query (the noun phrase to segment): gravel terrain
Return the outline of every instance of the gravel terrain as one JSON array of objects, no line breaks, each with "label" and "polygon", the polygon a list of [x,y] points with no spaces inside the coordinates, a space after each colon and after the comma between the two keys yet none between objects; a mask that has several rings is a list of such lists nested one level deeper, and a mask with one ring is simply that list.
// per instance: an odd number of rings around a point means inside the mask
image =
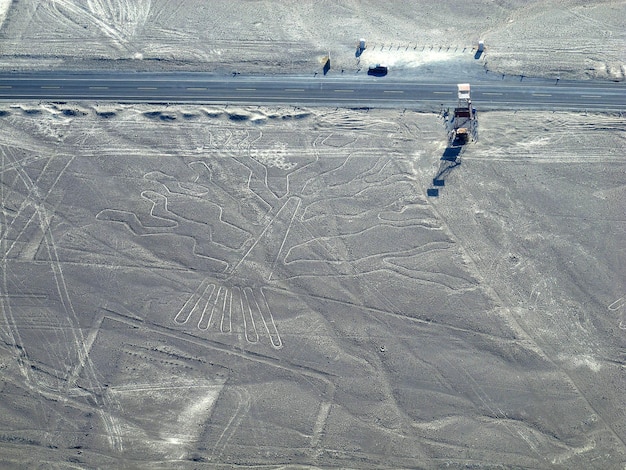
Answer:
[{"label": "gravel terrain", "polygon": [[[622,114],[516,111],[478,112],[479,136],[448,171],[437,198],[426,196],[447,152],[445,122],[439,114],[404,110],[94,103],[0,102],[0,250],[0,467],[7,468],[577,468],[624,469],[626,464],[626,249],[626,128]],[[479,2],[475,5],[362,2],[241,2],[135,1],[0,1],[6,15],[0,31],[2,68],[64,68],[209,69],[219,73],[277,73],[316,73],[330,48],[333,74],[356,72],[370,61],[387,61],[399,76],[467,75],[494,72],[623,80],[624,2]],[[473,48],[478,37],[486,40],[487,52],[476,60]],[[369,47],[357,58],[354,49],[359,36],[367,37]],[[586,49],[595,42],[604,46],[600,53]],[[586,29],[573,35],[572,20]],[[557,62],[552,46],[560,38]]]},{"label": "gravel terrain", "polygon": [[[0,31],[0,67],[6,70],[51,67],[79,69],[122,68],[141,70],[206,70],[218,73],[270,74],[283,73],[311,74],[321,71],[329,52],[331,59],[331,73],[356,73],[372,63],[385,62],[398,74],[422,76],[436,70],[435,76],[441,78],[442,70],[457,73],[474,65],[499,73],[568,78],[591,78],[625,80],[626,5],[625,1],[551,0],[514,0],[461,2],[399,1],[285,2],[277,0],[213,0],[209,2],[194,0],[22,0],[18,1],[0,0],[0,21],[6,15]],[[486,49],[478,61],[474,60],[478,40],[485,40]],[[356,49],[360,38],[366,39],[366,49],[359,55]]]}]

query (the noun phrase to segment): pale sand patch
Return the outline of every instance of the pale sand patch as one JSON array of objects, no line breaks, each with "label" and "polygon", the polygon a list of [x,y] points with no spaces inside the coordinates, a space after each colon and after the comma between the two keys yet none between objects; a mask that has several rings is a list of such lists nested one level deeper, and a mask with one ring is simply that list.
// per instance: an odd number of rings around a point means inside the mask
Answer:
[{"label": "pale sand patch", "polygon": [[1,28],[4,21],[11,5],[12,4],[12,0],[0,0],[0,28]]},{"label": "pale sand patch", "polygon": [[[485,66],[490,72],[516,75],[624,81],[625,3],[620,1],[597,1],[561,0],[539,1],[504,0],[496,3],[482,0],[466,4],[451,1],[421,2],[418,8],[411,2],[382,2],[373,0],[333,2],[258,0],[253,8],[244,9],[237,3],[221,0],[211,2],[158,0],[91,2],[76,0],[58,0],[54,2],[40,2],[32,12],[34,1],[16,2],[2,29],[2,49],[0,53],[0,68],[40,68],[44,66],[77,68],[128,67],[141,70],[187,69],[226,73],[307,74],[321,73],[326,55],[331,54],[331,73],[357,73],[374,63],[387,63],[394,75],[403,70],[412,73],[433,70],[439,76],[445,73],[482,73]],[[0,19],[11,4],[11,0],[0,0]],[[482,55],[474,55],[479,40],[484,40],[485,50]],[[359,38],[365,38],[366,50],[356,51]]]}]

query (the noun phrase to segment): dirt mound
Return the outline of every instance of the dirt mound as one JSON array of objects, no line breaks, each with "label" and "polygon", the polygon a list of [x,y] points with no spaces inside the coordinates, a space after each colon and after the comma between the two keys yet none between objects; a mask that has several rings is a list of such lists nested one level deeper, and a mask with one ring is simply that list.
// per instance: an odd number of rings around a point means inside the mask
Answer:
[{"label": "dirt mound", "polygon": [[92,108],[94,113],[100,118],[109,119],[116,117],[121,110],[116,107],[104,105],[97,105]]}]

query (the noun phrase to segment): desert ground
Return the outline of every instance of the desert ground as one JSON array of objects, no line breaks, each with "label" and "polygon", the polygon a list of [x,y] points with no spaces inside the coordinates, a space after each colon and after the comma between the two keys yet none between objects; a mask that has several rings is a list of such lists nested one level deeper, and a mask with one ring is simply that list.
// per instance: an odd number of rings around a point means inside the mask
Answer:
[{"label": "desert ground", "polygon": [[[208,2],[193,0],[0,0],[0,44],[0,67],[7,70],[51,67],[80,69],[109,68],[127,68],[139,70],[181,69],[211,71],[218,73],[315,73],[330,53],[333,71],[356,72],[369,63],[384,62],[395,69],[417,77],[429,73],[429,67],[452,64],[456,73],[472,57],[479,39],[485,40],[486,50],[480,65],[496,73],[523,74],[527,76],[560,76],[564,78],[593,78],[625,80],[626,6],[624,1],[555,0],[441,1],[315,1],[285,2],[277,0],[212,0]],[[366,39],[367,51],[358,58],[355,53],[359,38]]]},{"label": "desert ground", "polygon": [[[621,113],[482,111],[479,104],[480,139],[468,145],[437,198],[426,196],[446,148],[445,124],[437,109],[367,109],[51,102],[4,102],[0,104],[0,249],[0,466],[8,468],[558,468],[626,469],[626,160],[626,126]],[[400,77],[472,76],[485,73],[623,81],[626,3],[557,1],[443,2],[247,2],[22,0],[1,2],[0,63],[3,70],[49,68],[167,70],[209,70],[217,74],[290,73],[314,76],[330,51],[333,74],[358,74],[370,62],[387,62]],[[485,39],[487,53],[474,59],[476,39]],[[356,58],[357,38],[367,37],[368,48]]]}]

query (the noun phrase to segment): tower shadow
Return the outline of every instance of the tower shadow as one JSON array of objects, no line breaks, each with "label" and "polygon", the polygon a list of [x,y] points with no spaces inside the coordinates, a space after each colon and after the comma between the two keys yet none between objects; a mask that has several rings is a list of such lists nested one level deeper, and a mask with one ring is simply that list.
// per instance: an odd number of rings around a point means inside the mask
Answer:
[{"label": "tower shadow", "polygon": [[464,146],[452,146],[445,149],[440,159],[440,163],[437,172],[433,178],[431,187],[427,189],[427,196],[432,197],[438,197],[440,188],[444,187],[446,179],[455,168],[461,165],[461,155],[464,149]]}]

